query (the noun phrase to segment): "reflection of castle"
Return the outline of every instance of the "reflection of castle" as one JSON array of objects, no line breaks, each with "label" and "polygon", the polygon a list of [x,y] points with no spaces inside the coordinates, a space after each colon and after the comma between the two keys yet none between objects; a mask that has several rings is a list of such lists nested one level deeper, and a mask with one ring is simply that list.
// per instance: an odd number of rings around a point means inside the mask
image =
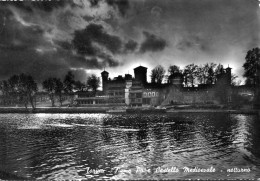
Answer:
[{"label": "reflection of castle", "polygon": [[217,75],[215,84],[201,84],[196,87],[183,87],[183,80],[181,76],[170,76],[168,83],[159,85],[157,84],[147,83],[147,68],[142,66],[134,68],[134,78],[129,74],[125,74],[124,77],[120,75],[112,80],[109,78],[109,74],[106,70],[101,73],[102,78],[102,82],[103,92],[98,93],[95,97],[87,96],[79,96],[76,100],[79,105],[93,106],[116,105],[123,105],[136,107],[137,106],[154,106],[172,104],[182,104],[205,103],[212,103],[216,102],[227,103],[231,101],[231,96],[232,92],[231,85],[231,68],[226,68],[221,74]]}]

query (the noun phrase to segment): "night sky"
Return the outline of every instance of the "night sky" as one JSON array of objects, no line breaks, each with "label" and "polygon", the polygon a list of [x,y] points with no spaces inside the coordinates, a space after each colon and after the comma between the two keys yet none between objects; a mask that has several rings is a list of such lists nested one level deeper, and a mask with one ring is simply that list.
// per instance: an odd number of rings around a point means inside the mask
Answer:
[{"label": "night sky", "polygon": [[234,73],[242,77],[243,71],[243,65],[247,51],[255,47],[259,47],[260,23],[260,9],[258,0],[95,0],[55,1],[49,2],[0,2],[0,79],[7,79],[11,74],[29,73],[39,82],[51,76],[62,78],[68,70],[72,70],[79,80],[85,81],[87,74],[94,73],[99,75],[104,68],[109,72],[111,77],[128,73],[133,74],[133,68],[140,65],[148,67],[148,76],[153,67],[160,64],[166,69],[171,65],[178,65],[182,67],[191,63],[202,64],[209,62],[222,63],[225,68],[229,65]]}]

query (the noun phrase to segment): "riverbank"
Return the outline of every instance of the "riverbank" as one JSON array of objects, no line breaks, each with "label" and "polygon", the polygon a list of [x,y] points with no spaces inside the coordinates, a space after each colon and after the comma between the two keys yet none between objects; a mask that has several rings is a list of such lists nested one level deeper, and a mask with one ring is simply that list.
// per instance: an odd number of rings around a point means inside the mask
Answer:
[{"label": "riverbank", "polygon": [[107,110],[109,110],[109,107],[40,107],[33,110],[31,108],[25,109],[27,108],[17,107],[0,107],[0,113],[106,113]]},{"label": "riverbank", "polygon": [[27,109],[22,107],[0,107],[0,113],[122,113],[165,113],[169,114],[178,113],[221,113],[242,114],[256,114],[260,115],[260,110],[246,109],[235,110],[215,109],[149,109],[131,108],[114,110],[113,108],[111,112],[111,107],[40,107],[33,110],[30,108]]}]

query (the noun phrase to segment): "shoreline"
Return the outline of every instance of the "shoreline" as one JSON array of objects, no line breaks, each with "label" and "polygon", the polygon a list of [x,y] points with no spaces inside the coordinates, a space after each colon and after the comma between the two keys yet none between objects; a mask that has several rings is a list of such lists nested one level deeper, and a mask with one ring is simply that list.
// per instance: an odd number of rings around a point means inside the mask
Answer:
[{"label": "shoreline", "polygon": [[260,110],[248,109],[235,110],[213,109],[174,109],[169,110],[163,109],[136,109],[130,108],[123,110],[114,110],[110,108],[112,107],[40,107],[33,110],[30,108],[27,109],[22,107],[0,107],[0,114],[5,113],[32,113],[30,114],[39,113],[91,113],[104,113],[115,114],[136,113],[159,113],[166,114],[187,113],[219,113],[240,114],[256,114],[260,115]]}]

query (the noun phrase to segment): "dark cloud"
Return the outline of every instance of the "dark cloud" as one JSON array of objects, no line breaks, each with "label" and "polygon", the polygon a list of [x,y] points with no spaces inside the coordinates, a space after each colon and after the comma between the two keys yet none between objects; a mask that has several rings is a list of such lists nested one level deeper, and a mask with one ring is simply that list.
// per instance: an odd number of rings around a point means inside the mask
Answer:
[{"label": "dark cloud", "polygon": [[22,9],[26,11],[31,13],[32,11],[33,13],[33,9],[30,2],[25,2],[21,1],[15,2],[11,1],[6,4],[4,5],[9,5],[14,6],[20,9]]},{"label": "dark cloud", "polygon": [[85,30],[76,30],[74,34],[74,39],[72,41],[73,46],[74,46],[77,51],[77,53],[84,55],[88,55],[91,56],[96,55],[97,51],[95,47],[93,47],[91,40],[91,38],[87,33]]},{"label": "dark cloud", "polygon": [[16,45],[9,43],[11,44],[0,44],[0,50],[4,51],[8,50],[17,51],[25,51],[29,49],[29,46],[23,45]]},{"label": "dark cloud", "polygon": [[59,1],[56,0],[51,3],[47,1],[37,2],[33,3],[32,1],[32,4],[34,7],[47,12],[51,12],[54,9],[58,8],[63,7],[67,4],[69,4],[69,2],[70,1],[66,0]]},{"label": "dark cloud", "polygon": [[118,9],[118,10],[122,16],[125,16],[127,11],[130,7],[130,4],[128,0],[106,0],[107,4],[114,7]]},{"label": "dark cloud", "polygon": [[95,19],[94,17],[90,16],[84,16],[82,17],[85,21],[90,22]]},{"label": "dark cloud", "polygon": [[[44,37],[46,31],[39,26],[34,24],[24,25],[15,19],[12,13],[6,13],[6,24],[2,27],[0,34],[0,75],[1,79],[6,79],[14,74],[25,73],[31,74],[40,84],[46,78],[51,76],[61,78],[72,68],[78,73],[80,72],[79,79],[84,77],[84,69],[101,69],[104,67],[112,66],[117,66],[120,64],[110,56],[100,52],[99,54],[93,53],[93,58],[87,58],[81,54],[73,53],[73,48],[71,41],[54,40],[50,41]],[[110,47],[105,41],[104,46]],[[109,35],[102,35],[103,38]],[[98,38],[94,39],[98,42]],[[0,14],[2,13],[0,9]]]},{"label": "dark cloud", "polygon": [[89,0],[91,7],[95,7],[99,5],[100,0]]},{"label": "dark cloud", "polygon": [[145,35],[145,39],[143,43],[142,43],[140,48],[140,52],[143,53],[147,51],[162,51],[167,45],[166,41],[163,39],[145,31],[142,33]]},{"label": "dark cloud", "polygon": [[0,53],[0,78],[7,78],[13,74],[26,73],[30,74],[39,82],[43,81],[47,77],[51,76],[61,78],[66,74],[66,72],[72,69],[101,69],[105,67],[112,67],[117,66],[120,64],[112,58],[106,55],[100,55],[100,57],[86,58],[80,55],[74,55],[71,51],[63,49],[58,47],[55,49],[50,49],[45,52],[44,49],[41,51],[36,50],[31,47],[25,51],[11,48],[7,48],[3,49],[0,45],[0,52],[4,51],[5,53]]},{"label": "dark cloud", "polygon": [[[104,67],[115,67],[120,65],[118,61],[113,58],[112,56],[98,50],[94,50],[96,54],[86,54],[86,53],[72,54],[73,49],[74,51],[74,46],[70,43],[66,41],[55,41],[56,44],[60,47],[60,51],[64,51],[63,52],[62,54],[67,57],[69,64],[72,67],[90,69],[101,69]],[[85,58],[85,55],[89,55],[87,56],[92,58]]]},{"label": "dark cloud", "polygon": [[91,24],[89,25],[88,25],[84,33],[86,37],[86,35],[90,37],[91,37],[92,41],[93,41],[100,44],[104,46],[113,53],[117,53],[120,52],[121,47],[122,43],[119,37],[111,35],[105,32],[104,28],[101,26],[103,25]]},{"label": "dark cloud", "polygon": [[75,35],[73,40],[73,44],[78,52],[79,53],[85,55],[95,55],[98,53],[98,49],[94,46],[93,47],[93,43],[96,43],[104,47],[108,50],[114,54],[118,53],[121,51],[121,47],[122,43],[119,37],[111,35],[105,32],[104,28],[100,25],[94,24],[90,24],[83,30],[79,30],[75,31]]},{"label": "dark cloud", "polygon": [[120,63],[111,56],[107,54],[103,53],[100,53],[98,56],[98,57],[103,59],[104,60],[103,65],[103,67],[116,67],[120,65]]},{"label": "dark cloud", "polygon": [[19,50],[23,49],[24,50],[28,48],[29,47],[33,47],[39,44],[39,42],[46,42],[43,39],[44,30],[39,26],[37,25],[25,26],[23,25],[15,19],[14,18],[12,13],[6,10],[5,13],[5,17],[6,19],[4,25],[0,24],[2,25],[2,30],[0,34],[0,36],[1,42],[0,42],[2,49],[7,49],[9,48],[15,50]]},{"label": "dark cloud", "polygon": [[133,40],[129,40],[125,45],[125,52],[131,52],[135,51],[138,45],[138,43]]},{"label": "dark cloud", "polygon": [[[0,7],[0,77],[12,74],[14,72],[31,71],[39,80],[49,75],[55,75],[60,76],[70,68],[79,69],[96,69],[105,66],[123,66],[117,69],[121,73],[129,69],[129,66],[135,64],[137,59],[144,61],[149,68],[156,65],[158,61],[166,67],[170,64],[170,60],[176,60],[175,64],[183,66],[192,62],[199,64],[214,60],[225,65],[230,64],[237,71],[242,66],[247,51],[260,45],[259,36],[260,25],[259,20],[259,7],[257,1],[251,0],[220,0],[216,1],[202,0],[130,0],[93,0],[57,1],[53,0],[49,2],[45,1],[25,1],[21,2],[17,1],[2,3]],[[153,56],[149,56],[149,52],[157,51]],[[118,63],[124,61],[124,65]],[[17,8],[9,8],[13,6]]]},{"label": "dark cloud", "polygon": [[22,9],[28,12],[32,13],[34,9],[38,9],[46,12],[50,12],[54,10],[55,9],[65,7],[67,4],[72,5],[73,5],[73,2],[68,0],[56,0],[52,1],[33,1],[35,2],[29,1],[10,1],[5,5],[9,5],[14,6],[20,9]]},{"label": "dark cloud", "polygon": [[56,45],[57,45],[66,50],[72,50],[73,48],[73,47],[72,43],[71,43],[67,41],[61,41],[58,40],[54,41]]}]

